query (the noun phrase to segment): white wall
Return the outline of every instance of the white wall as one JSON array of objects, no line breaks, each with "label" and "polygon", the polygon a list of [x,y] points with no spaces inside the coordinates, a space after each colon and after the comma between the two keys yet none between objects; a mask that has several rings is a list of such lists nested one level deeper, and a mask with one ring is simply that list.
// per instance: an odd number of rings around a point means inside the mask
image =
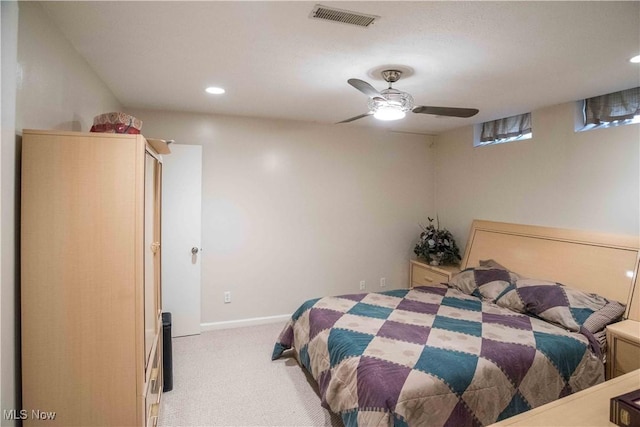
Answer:
[{"label": "white wall", "polygon": [[517,142],[473,148],[473,128],[469,126],[436,136],[436,203],[441,222],[449,228],[464,248],[471,222],[474,218],[490,220],[599,231],[610,233],[640,235],[640,124],[582,132],[574,132],[575,103],[571,102],[532,111],[533,139]]},{"label": "white wall", "polygon": [[120,103],[88,64],[77,52],[49,19],[39,4],[31,2],[20,2],[20,18],[18,40],[18,78],[17,119],[16,127],[19,131],[30,128],[89,131],[95,115],[121,109]]},{"label": "white wall", "polygon": [[[2,228],[1,313],[1,409],[15,409],[19,403],[19,313],[17,309],[19,290],[18,284],[19,266],[18,246],[20,147],[19,138],[23,128],[75,130],[88,131],[96,114],[122,109],[118,101],[99,78],[44,14],[39,4],[31,2],[14,2],[2,1],[2,136],[1,159]],[[10,425],[12,421],[4,420],[0,412],[1,425]]]},{"label": "white wall", "polygon": [[[0,255],[0,398],[0,410],[16,407],[16,346],[15,295],[16,291],[15,226],[15,139],[16,70],[17,60],[18,4],[12,1],[2,1],[0,5],[1,23],[1,102],[2,143],[0,147]],[[1,418],[0,424],[5,425],[14,424]]]},{"label": "white wall", "polygon": [[[138,110],[130,111],[143,121],[142,133],[150,137],[176,139],[177,143],[203,145],[202,323],[211,323],[292,313],[303,300],[321,295],[359,292],[359,280],[366,280],[368,290],[379,290],[380,277],[386,277],[388,289],[408,286],[408,259],[427,215],[433,215],[433,169],[430,137],[382,132],[378,129],[364,129],[353,126],[321,125],[298,122]],[[223,304],[223,291],[232,291],[232,304]]]}]

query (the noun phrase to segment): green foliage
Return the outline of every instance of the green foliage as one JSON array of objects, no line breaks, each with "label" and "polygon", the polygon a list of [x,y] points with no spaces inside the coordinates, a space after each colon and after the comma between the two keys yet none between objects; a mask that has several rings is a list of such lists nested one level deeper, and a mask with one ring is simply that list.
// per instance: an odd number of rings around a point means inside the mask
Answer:
[{"label": "green foliage", "polygon": [[426,227],[421,225],[422,231],[418,242],[414,248],[414,252],[418,257],[426,259],[429,263],[437,265],[442,264],[453,264],[458,262],[461,258],[459,250],[451,233],[446,229],[440,229],[439,226],[434,226],[432,218],[428,218],[430,224]]}]

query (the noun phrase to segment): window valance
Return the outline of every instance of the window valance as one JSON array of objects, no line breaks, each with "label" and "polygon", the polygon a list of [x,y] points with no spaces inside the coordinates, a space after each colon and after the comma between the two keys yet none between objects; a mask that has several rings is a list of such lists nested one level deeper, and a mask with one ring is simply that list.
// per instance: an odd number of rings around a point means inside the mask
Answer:
[{"label": "window valance", "polygon": [[629,89],[600,96],[589,98],[585,100],[584,108],[585,124],[587,125],[592,124],[596,125],[619,121],[629,120],[640,114],[640,87]]},{"label": "window valance", "polygon": [[481,142],[489,142],[499,140],[505,138],[511,138],[520,136],[526,134],[531,133],[531,113],[524,113],[526,114],[517,115],[483,123],[481,136],[480,139]]}]

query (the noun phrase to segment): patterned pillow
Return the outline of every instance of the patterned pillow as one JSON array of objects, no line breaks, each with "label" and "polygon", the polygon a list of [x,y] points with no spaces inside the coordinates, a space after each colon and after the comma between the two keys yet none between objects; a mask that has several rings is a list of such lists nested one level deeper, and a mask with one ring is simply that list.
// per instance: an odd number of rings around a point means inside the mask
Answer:
[{"label": "patterned pillow", "polygon": [[488,299],[493,300],[500,294],[510,285],[516,281],[519,276],[496,263],[491,260],[480,262],[480,267],[468,268],[453,276],[449,282],[449,286],[457,289],[464,293],[481,297]]},{"label": "patterned pillow", "polygon": [[517,312],[532,314],[552,323],[557,324],[569,330],[579,332],[582,327],[592,333],[602,330],[606,325],[619,319],[624,312],[625,306],[617,301],[610,301],[603,297],[570,288],[558,283],[532,279],[520,279],[504,290],[496,299],[496,304],[510,309]]}]

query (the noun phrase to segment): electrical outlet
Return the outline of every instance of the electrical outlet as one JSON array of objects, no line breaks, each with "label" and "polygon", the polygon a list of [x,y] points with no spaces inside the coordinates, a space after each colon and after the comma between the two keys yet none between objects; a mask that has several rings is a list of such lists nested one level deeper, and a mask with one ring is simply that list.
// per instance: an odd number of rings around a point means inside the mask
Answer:
[{"label": "electrical outlet", "polygon": [[381,279],[380,277],[380,286],[382,287],[386,287],[386,278],[382,277]]},{"label": "electrical outlet", "polygon": [[230,303],[231,301],[231,293],[230,291],[226,291],[225,293],[224,291],[224,303]]},{"label": "electrical outlet", "polygon": [[366,286],[365,287],[365,282],[366,281],[362,280],[360,282],[360,290],[364,290]]}]

